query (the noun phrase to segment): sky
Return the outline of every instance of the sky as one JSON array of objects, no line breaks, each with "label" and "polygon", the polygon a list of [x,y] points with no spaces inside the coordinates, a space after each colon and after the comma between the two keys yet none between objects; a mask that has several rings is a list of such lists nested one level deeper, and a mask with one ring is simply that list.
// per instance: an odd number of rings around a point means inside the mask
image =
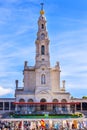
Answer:
[{"label": "sky", "polygon": [[55,66],[57,60],[58,61],[60,62],[61,76],[61,88],[62,86],[62,80],[66,80],[66,91],[70,92],[72,97],[78,97],[80,98],[85,95],[87,96],[87,0],[0,0],[0,98],[7,98],[14,97],[15,87],[15,80],[18,79],[19,81],[19,87],[23,87],[23,77],[24,61],[28,61],[28,65],[30,66],[34,66],[35,64],[35,43],[37,31],[38,31],[38,27],[37,22],[40,15],[39,13],[41,8],[40,3],[43,2],[44,4],[45,15],[47,20],[47,28],[50,41],[50,57],[51,67]]}]

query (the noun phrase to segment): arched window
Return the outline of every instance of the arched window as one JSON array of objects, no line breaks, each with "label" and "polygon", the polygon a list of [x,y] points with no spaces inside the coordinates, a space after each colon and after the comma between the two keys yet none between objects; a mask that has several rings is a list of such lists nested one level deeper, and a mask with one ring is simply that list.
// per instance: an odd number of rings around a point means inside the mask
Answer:
[{"label": "arched window", "polygon": [[45,46],[43,44],[41,47],[41,54],[44,55],[45,53]]},{"label": "arched window", "polygon": [[43,25],[42,23],[41,28],[44,29],[44,24]]},{"label": "arched window", "polygon": [[41,84],[45,84],[46,82],[45,74],[42,74],[41,77]]}]

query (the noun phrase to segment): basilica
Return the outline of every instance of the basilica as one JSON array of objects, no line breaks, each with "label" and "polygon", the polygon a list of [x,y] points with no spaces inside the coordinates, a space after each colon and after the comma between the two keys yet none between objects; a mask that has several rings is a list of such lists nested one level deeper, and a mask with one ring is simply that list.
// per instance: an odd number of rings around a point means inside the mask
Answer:
[{"label": "basilica", "polygon": [[25,114],[28,113],[36,111],[41,112],[39,111],[51,112],[55,111],[58,113],[70,112],[74,110],[77,111],[87,111],[87,101],[86,99],[72,98],[69,92],[66,91],[65,84],[65,80],[62,81],[62,87],[60,87],[60,74],[61,70],[60,69],[60,65],[58,61],[56,63],[54,67],[51,67],[50,64],[50,55],[49,50],[50,40],[48,36],[47,27],[46,25],[47,23],[45,15],[45,12],[43,8],[43,3],[41,6],[40,15],[38,19],[38,24],[37,37],[35,42],[36,50],[35,61],[35,65],[33,66],[29,66],[27,61],[25,61],[24,65],[23,76],[24,74],[23,82],[24,86],[22,88],[18,86],[18,80],[16,80],[15,98],[7,98],[9,99],[1,98],[0,101],[0,112],[15,111],[20,111]]},{"label": "basilica", "polygon": [[[24,87],[22,89],[18,88],[18,81],[16,81],[16,89],[15,94],[16,98],[16,102],[31,102],[29,101],[36,102],[55,102],[53,101],[60,102],[66,102],[70,100],[70,93],[66,92],[65,89],[65,81],[63,81],[63,85],[61,89],[60,86],[60,66],[58,61],[54,67],[55,68],[51,68],[50,63],[50,56],[49,49],[50,41],[49,39],[47,30],[46,25],[46,19],[44,15],[44,11],[43,8],[40,12],[40,15],[38,21],[38,27],[37,38],[35,42],[36,48],[35,65],[33,66],[28,66],[27,60],[26,62],[25,60],[24,71]],[[42,109],[44,109],[43,107]]]}]

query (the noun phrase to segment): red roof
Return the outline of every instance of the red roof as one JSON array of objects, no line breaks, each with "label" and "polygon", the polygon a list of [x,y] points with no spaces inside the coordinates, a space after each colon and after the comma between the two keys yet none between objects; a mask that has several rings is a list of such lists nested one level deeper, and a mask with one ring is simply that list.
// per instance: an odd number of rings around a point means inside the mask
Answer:
[{"label": "red roof", "polygon": [[80,102],[14,102],[14,104],[24,104],[37,105],[42,105],[40,104],[45,105],[61,105],[59,104],[63,105],[61,104],[65,105],[69,105],[80,104]]}]

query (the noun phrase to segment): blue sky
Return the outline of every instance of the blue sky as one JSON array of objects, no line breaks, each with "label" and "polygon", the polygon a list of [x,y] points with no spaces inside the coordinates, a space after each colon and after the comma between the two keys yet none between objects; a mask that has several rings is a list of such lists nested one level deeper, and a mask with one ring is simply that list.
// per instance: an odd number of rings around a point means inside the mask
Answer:
[{"label": "blue sky", "polygon": [[[44,1],[44,6],[45,14],[47,21],[47,26],[50,42],[50,59],[52,68],[58,60],[60,62],[61,74],[61,83],[64,78],[66,81],[66,90],[71,93],[72,96],[77,97],[82,97],[83,95],[87,95],[87,0],[52,0],[54,1],[48,0],[0,0],[0,97],[14,97],[15,84],[15,80],[18,79],[19,81],[19,87],[23,87],[23,73],[24,61],[27,60],[29,65],[32,66],[35,64],[35,44],[37,29],[38,29],[37,22],[39,15],[40,7],[40,3]],[[62,82],[61,85],[62,87]]]}]

